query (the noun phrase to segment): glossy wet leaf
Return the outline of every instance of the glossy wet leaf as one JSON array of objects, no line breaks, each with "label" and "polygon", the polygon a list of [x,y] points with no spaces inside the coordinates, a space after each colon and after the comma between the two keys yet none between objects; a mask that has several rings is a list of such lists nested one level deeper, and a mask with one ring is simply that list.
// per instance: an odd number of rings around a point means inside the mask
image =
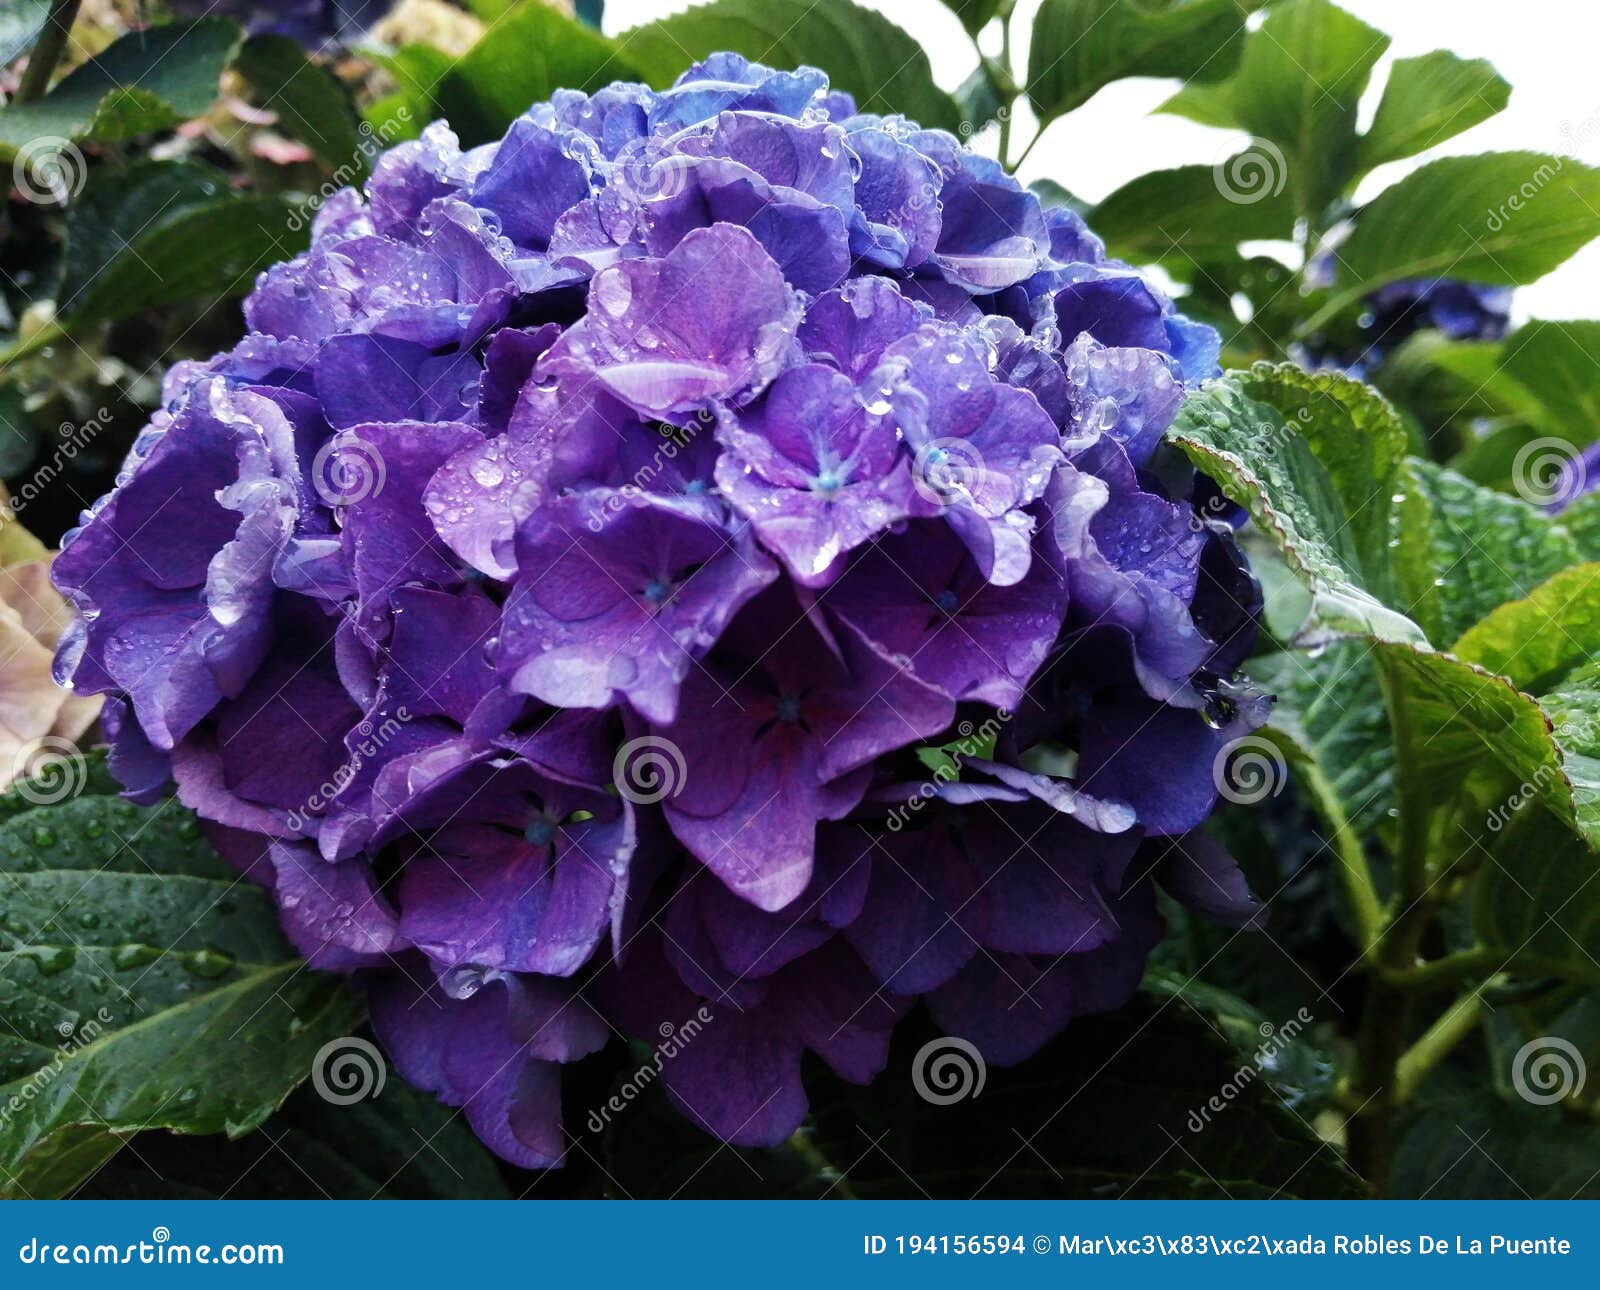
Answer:
[{"label": "glossy wet leaf", "polygon": [[0,1189],[14,1197],[67,1194],[139,1131],[161,1127],[188,1133],[241,1133],[260,1125],[308,1073],[317,1049],[359,1023],[359,1008],[343,979],[309,971],[283,939],[269,892],[249,882],[213,853],[189,812],[169,801],[149,810],[111,798],[90,797],[19,814],[0,824],[0,884],[6,895],[0,954],[0,1063],[4,1063],[0,1101],[10,1112],[0,1127]]},{"label": "glossy wet leaf", "polygon": [[1335,372],[1308,373],[1293,364],[1261,364],[1208,383],[1187,400],[1168,436],[1248,511],[1314,593],[1313,616],[1326,629],[1403,640],[1423,639],[1417,624],[1389,605],[1395,593],[1388,549],[1405,442],[1404,431],[1394,411],[1371,388]]}]

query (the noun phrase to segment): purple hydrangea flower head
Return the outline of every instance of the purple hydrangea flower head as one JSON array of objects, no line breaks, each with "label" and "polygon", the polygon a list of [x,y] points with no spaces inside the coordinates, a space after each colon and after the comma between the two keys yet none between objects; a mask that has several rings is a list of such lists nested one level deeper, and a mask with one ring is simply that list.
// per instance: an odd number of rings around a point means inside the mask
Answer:
[{"label": "purple hydrangea flower head", "polygon": [[112,768],[139,802],[174,788],[225,856],[275,895],[287,934],[314,968],[353,976],[400,1074],[455,1107],[506,1160],[541,1168],[563,1160],[562,1069],[622,1034],[645,1039],[697,1021],[662,1082],[689,1120],[735,1144],[780,1142],[805,1117],[804,1054],[859,1083],[881,1072],[894,1026],[917,1002],[996,1063],[1022,1061],[1076,1017],[1125,1001],[1162,932],[1157,892],[1234,926],[1259,917],[1233,861],[1200,830],[1215,803],[1217,758],[1263,719],[1264,701],[1233,676],[1254,642],[1261,598],[1227,527],[1199,512],[1161,442],[1190,384],[1213,373],[1218,342],[1092,236],[948,135],[865,114],[809,67],[786,72],[717,54],[661,92],[625,83],[536,104],[498,142],[464,152],[442,122],[382,156],[365,188],[325,202],[307,252],[262,274],[244,308],[249,334],[229,353],[176,367],[113,492],[86,512],[54,568],[80,616],[57,656],[63,681],[105,695]]},{"label": "purple hydrangea flower head", "polygon": [[[1378,368],[1386,357],[1419,331],[1433,330],[1454,341],[1500,341],[1509,331],[1513,288],[1446,278],[1416,278],[1387,283],[1366,297],[1355,335],[1338,337],[1312,336],[1305,344],[1305,359],[1313,366],[1333,365],[1362,377]],[[1325,287],[1333,285],[1335,258],[1331,252],[1313,257],[1305,274],[1310,285]]]}]

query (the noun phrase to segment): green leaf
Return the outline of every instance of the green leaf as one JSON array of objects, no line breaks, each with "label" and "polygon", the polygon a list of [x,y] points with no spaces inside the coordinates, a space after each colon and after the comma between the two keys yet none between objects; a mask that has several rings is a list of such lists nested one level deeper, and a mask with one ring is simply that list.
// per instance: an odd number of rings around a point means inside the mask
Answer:
[{"label": "green leaf", "polygon": [[347,171],[355,183],[367,174],[367,158],[353,105],[342,85],[326,68],[308,59],[298,44],[288,37],[265,35],[247,40],[234,66],[252,86],[257,105],[277,114],[279,131],[307,145],[330,169]]},{"label": "green leaf", "polygon": [[43,30],[49,15],[51,0],[12,0],[0,12],[0,64],[9,63],[32,45]]},{"label": "green leaf", "polygon": [[[1561,909],[1534,901],[1532,874],[1555,875],[1554,843],[1548,839],[1536,850],[1506,847],[1504,816],[1540,817],[1537,827],[1547,835],[1554,824],[1558,836],[1578,835],[1587,845],[1572,847],[1591,872],[1594,864],[1591,848],[1600,840],[1600,761],[1595,761],[1591,709],[1600,693],[1592,677],[1582,676],[1537,701],[1509,680],[1451,655],[1380,641],[1376,652],[1402,713],[1396,724],[1398,782],[1401,810],[1414,809],[1435,820],[1430,842],[1430,865],[1436,869],[1509,855],[1523,894],[1515,903],[1537,924],[1552,920]],[[1484,866],[1485,873],[1509,872],[1504,860]],[[1508,912],[1509,893],[1495,905],[1498,913]],[[1527,804],[1542,804],[1544,809],[1518,812]]]},{"label": "green leaf", "polygon": [[85,754],[69,755],[60,761],[48,763],[32,776],[15,781],[0,794],[0,821],[37,808],[43,803],[62,800],[64,784],[66,797],[119,796],[123,786],[110,774],[104,750]]},{"label": "green leaf", "polygon": [[1555,573],[1581,558],[1573,538],[1541,508],[1473,483],[1449,469],[1413,458],[1407,464],[1401,486],[1404,499],[1398,505],[1398,540],[1393,550],[1399,599],[1394,603],[1418,623],[1432,642],[1448,643],[1499,605],[1524,596]]},{"label": "green leaf", "polygon": [[1485,59],[1466,60],[1441,49],[1416,57],[1397,60],[1392,66],[1373,123],[1359,143],[1359,170],[1363,173],[1383,163],[1423,152],[1504,110],[1510,96],[1510,86]]},{"label": "green leaf", "polygon": [[971,34],[975,35],[981,31],[997,16],[1002,6],[1003,0],[942,0],[946,7],[956,13],[965,29]]},{"label": "green leaf", "polygon": [[4,949],[0,949],[0,1060],[9,1079],[0,1089],[8,1114],[0,1128],[0,1191],[13,1196],[59,1196],[71,1191],[138,1131],[164,1127],[186,1133],[243,1133],[261,1124],[308,1073],[318,1048],[356,1024],[360,1010],[340,979],[308,971],[282,938],[271,893],[248,881],[211,851],[188,812],[169,801],[150,809],[95,796],[20,814],[0,824],[0,881],[6,893]]},{"label": "green leaf", "polygon": [[1099,89],[1118,79],[1137,76],[1213,79],[1227,74],[1238,57],[1245,18],[1251,6],[1232,0],[1044,0],[1036,16],[1029,52],[1028,95],[1040,119],[1047,122],[1086,103]]},{"label": "green leaf", "polygon": [[1583,494],[1560,512],[1560,521],[1578,546],[1585,560],[1600,560],[1600,490]]},{"label": "green leaf", "polygon": [[[366,121],[383,137],[394,137],[380,133],[384,124],[398,120],[409,126],[413,136],[440,113],[435,97],[438,88],[450,74],[455,61],[442,50],[427,44],[407,44],[390,54],[374,53],[374,58],[391,76],[400,88],[391,106],[385,99],[386,108],[375,120],[377,103],[366,110]],[[402,106],[412,119],[408,122],[398,113]]]},{"label": "green leaf", "polygon": [[447,72],[432,92],[439,111],[469,146],[497,139],[533,103],[550,97],[558,88],[593,91],[616,79],[641,79],[641,66],[615,43],[594,30],[543,4],[520,4],[500,19]]},{"label": "green leaf", "polygon": [[260,270],[292,256],[305,245],[307,234],[295,206],[285,198],[241,195],[231,189],[224,174],[195,163],[146,160],[97,178],[69,211],[57,305],[63,326],[78,327],[189,299],[224,299],[247,292]]},{"label": "green leaf", "polygon": [[1344,641],[1333,644],[1315,658],[1292,651],[1253,660],[1246,666],[1249,675],[1275,696],[1270,728],[1286,740],[1292,757],[1300,768],[1301,782],[1322,818],[1332,824],[1347,821],[1358,838],[1374,837],[1386,823],[1394,801],[1395,755],[1384,698],[1369,641]]},{"label": "green leaf", "polygon": [[1519,688],[1533,694],[1544,694],[1577,667],[1595,657],[1600,639],[1600,563],[1584,563],[1562,570],[1522,598],[1501,605],[1467,630],[1450,650],[1458,657],[1508,678]]},{"label": "green leaf", "polygon": [[1270,166],[1256,167],[1258,155],[1247,151],[1216,166],[1193,165],[1143,174],[1110,194],[1089,215],[1090,225],[1116,255],[1138,261],[1160,260],[1175,255],[1202,260],[1218,252],[1234,250],[1241,241],[1289,237],[1294,230],[1293,202]]},{"label": "green leaf", "polygon": [[1294,364],[1261,364],[1205,384],[1187,399],[1168,437],[1251,513],[1313,593],[1312,616],[1321,629],[1421,642],[1423,633],[1408,617],[1388,607],[1394,594],[1389,552],[1394,502],[1406,437],[1396,413],[1371,388],[1335,372],[1308,373]]},{"label": "green leaf", "polygon": [[1446,276],[1503,286],[1535,282],[1600,232],[1600,171],[1569,159],[1533,152],[1509,152],[1442,158],[1421,167],[1384,191],[1359,212],[1354,231],[1337,252],[1338,283],[1347,296],[1361,295],[1387,282],[1413,277]]},{"label": "green leaf", "polygon": [[[1436,330],[1425,329],[1414,334],[1386,359],[1373,380],[1386,396],[1414,413],[1425,426],[1443,428],[1454,422],[1480,419],[1521,420],[1540,416],[1540,403],[1529,390],[1505,371],[1502,343],[1452,340]],[[1500,472],[1501,456],[1490,452],[1495,464],[1469,468],[1462,460],[1452,460],[1452,465],[1480,483],[1495,483],[1501,475],[1509,482],[1512,456],[1505,456]],[[1477,451],[1478,444],[1471,444],[1467,452]]]},{"label": "green leaf", "polygon": [[1429,1085],[1427,1100],[1404,1130],[1396,1148],[1391,1190],[1394,1197],[1436,1200],[1591,1200],[1600,1198],[1600,1128],[1580,1122],[1555,1106],[1534,1107],[1522,1101],[1505,1102],[1488,1093],[1478,1072],[1446,1070]]},{"label": "green leaf", "polygon": [[1209,1025],[1231,1045],[1237,1058],[1256,1065],[1266,1082],[1286,1107],[1301,1114],[1330,1099],[1336,1067],[1330,1055],[1313,1044],[1310,1032],[1315,1019],[1309,1006],[1292,1004],[1283,1024],[1236,994],[1197,978],[1194,974],[1153,967],[1147,970],[1142,989],[1154,1000],[1174,999]]},{"label": "green leaf", "polygon": [[241,36],[237,25],[225,19],[204,19],[195,23],[160,25],[124,36],[93,60],[74,70],[41,99],[0,110],[0,159],[42,138],[111,140],[170,128],[205,112],[216,99],[220,75],[237,52]]},{"label": "green leaf", "polygon": [[1503,375],[1531,393],[1542,410],[1541,423],[1546,430],[1582,447],[1600,437],[1600,320],[1553,321],[1531,320],[1506,339],[1501,350]]},{"label": "green leaf", "polygon": [[953,98],[961,114],[963,135],[970,138],[967,128],[974,134],[996,119],[1003,105],[1000,95],[987,69],[981,65],[974,69],[953,93]]},{"label": "green leaf", "polygon": [[1314,217],[1342,192],[1355,173],[1357,141],[1355,127],[1358,104],[1373,67],[1390,42],[1388,37],[1325,0],[1287,0],[1272,7],[1261,27],[1247,38],[1235,73],[1216,84],[1189,84],[1161,108],[1206,124],[1241,129],[1275,146],[1298,213]]},{"label": "green leaf", "polygon": [[935,84],[928,58],[916,39],[877,13],[845,0],[715,0],[629,30],[615,37],[623,58],[643,71],[646,81],[662,89],[694,62],[722,49],[732,51],[775,67],[815,66],[827,70],[833,87],[854,93],[861,112],[903,114],[929,127],[957,130],[962,116],[953,99]]}]

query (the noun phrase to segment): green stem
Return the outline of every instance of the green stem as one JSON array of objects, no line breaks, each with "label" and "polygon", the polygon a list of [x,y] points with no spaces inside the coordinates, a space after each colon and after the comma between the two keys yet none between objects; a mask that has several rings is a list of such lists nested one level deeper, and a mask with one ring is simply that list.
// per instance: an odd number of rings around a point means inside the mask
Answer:
[{"label": "green stem", "polygon": [[[1403,1053],[1411,1003],[1409,995],[1390,978],[1416,971],[1420,947],[1436,911],[1428,900],[1427,861],[1432,804],[1405,790],[1403,782],[1399,787],[1400,831],[1392,920],[1379,940],[1357,1038],[1355,1058],[1346,1092],[1353,1109],[1349,1138],[1351,1162],[1379,1195],[1387,1194],[1394,1146],[1394,1113],[1401,1100],[1398,1067]],[[1403,765],[1413,737],[1411,718],[1402,681],[1379,659],[1378,669],[1395,745]]]},{"label": "green stem", "polygon": [[[1007,163],[1010,147],[1011,123],[1017,96],[1013,89],[1004,89],[999,114],[1000,127],[998,149],[999,162],[1008,170],[1015,169]],[[1008,9],[1001,17],[1001,37],[1002,41],[1000,59],[1010,85],[1016,85],[1012,66],[1011,13]]]},{"label": "green stem", "polygon": [[1437,1019],[1412,1047],[1400,1056],[1395,1066],[1395,1093],[1397,1101],[1404,1102],[1412,1096],[1428,1073],[1460,1042],[1475,1030],[1482,1012],[1482,992],[1490,982],[1486,980],[1479,982],[1452,1003],[1449,1009]]},{"label": "green stem", "polygon": [[44,26],[34,46],[14,97],[13,103],[23,103],[39,97],[47,90],[53,73],[65,48],[82,0],[53,0]]},{"label": "green stem", "polygon": [[1491,977],[1505,956],[1487,947],[1478,947],[1473,949],[1454,953],[1433,961],[1387,972],[1387,978],[1392,984],[1415,991],[1424,991],[1457,984],[1468,977]]}]

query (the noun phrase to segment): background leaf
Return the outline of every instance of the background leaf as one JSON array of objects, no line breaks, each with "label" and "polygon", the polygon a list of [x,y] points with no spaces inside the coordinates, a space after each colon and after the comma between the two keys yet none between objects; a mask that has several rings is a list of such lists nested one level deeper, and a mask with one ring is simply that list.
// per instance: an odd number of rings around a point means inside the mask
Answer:
[{"label": "background leaf", "polygon": [[1424,165],[1384,191],[1360,212],[1353,233],[1336,251],[1338,283],[1351,295],[1363,294],[1386,282],[1417,277],[1445,276],[1490,284],[1513,285],[1535,282],[1600,232],[1600,172],[1570,159],[1534,152],[1508,152],[1444,158]]},{"label": "background leaf", "polygon": [[31,46],[45,26],[50,11],[50,0],[10,0],[0,11],[0,64],[7,63],[16,58]]},{"label": "background leaf", "polygon": [[1425,151],[1502,111],[1509,100],[1510,86],[1485,59],[1466,60],[1439,49],[1418,57],[1396,60],[1391,69],[1373,122],[1359,145],[1359,170],[1363,173],[1381,164]]},{"label": "background leaf", "polygon": [[[77,327],[189,299],[220,299],[245,294],[260,271],[302,250],[309,237],[305,221],[295,228],[296,206],[286,198],[242,195],[228,187],[224,174],[195,163],[145,160],[121,172],[99,175],[69,211],[57,305],[62,328]],[[48,342],[49,333],[41,333],[34,345]]]},{"label": "background leaf", "polygon": [[1244,505],[1314,592],[1313,614],[1324,627],[1394,639],[1421,640],[1420,629],[1394,607],[1389,548],[1394,498],[1404,447],[1404,432],[1393,410],[1369,387],[1333,371],[1308,372],[1292,364],[1259,364],[1208,383],[1186,400],[1168,436],[1202,469],[1219,481],[1227,495]]},{"label": "background leaf", "polygon": [[[466,145],[498,140],[510,124],[534,103],[549,98],[558,88],[592,91],[612,81],[642,79],[639,66],[613,42],[592,29],[543,4],[521,4],[501,18],[439,79],[424,65],[417,79],[423,84],[438,79],[431,94],[439,114],[447,118]],[[426,55],[412,55],[413,63],[430,61]]]},{"label": "background leaf", "polygon": [[916,39],[877,13],[845,0],[715,0],[621,33],[615,40],[625,60],[641,69],[650,85],[663,89],[696,60],[725,49],[775,67],[792,68],[804,64],[826,69],[833,87],[854,93],[862,113],[901,113],[929,127],[957,130],[962,116],[954,101],[935,84],[927,55]]},{"label": "background leaf", "polygon": [[296,42],[287,37],[267,35],[254,37],[245,43],[234,66],[250,82],[257,105],[278,115],[278,131],[307,145],[330,169],[346,168],[351,182],[359,182],[366,172],[366,158],[354,109],[342,85],[325,67],[308,59]]},{"label": "background leaf", "polygon": [[1235,73],[1216,84],[1188,84],[1161,108],[1206,124],[1240,129],[1272,143],[1281,153],[1288,187],[1302,216],[1314,216],[1342,191],[1356,168],[1356,109],[1373,67],[1388,46],[1390,38],[1325,0],[1290,0],[1273,6],[1261,27],[1247,38]]},{"label": "background leaf", "polygon": [[1108,195],[1088,216],[1090,225],[1116,255],[1145,263],[1174,256],[1204,260],[1209,252],[1232,251],[1241,241],[1287,237],[1295,224],[1292,198],[1285,187],[1274,188],[1270,179],[1257,198],[1248,201],[1230,200],[1223,189],[1230,161],[1218,167],[1195,165],[1145,173]]},{"label": "background leaf", "polygon": [[170,128],[206,111],[217,97],[220,74],[236,55],[241,37],[238,26],[226,19],[204,19],[191,24],[163,24],[121,37],[101,55],[71,72],[41,99],[0,110],[0,156],[5,156],[41,137],[113,139]]},{"label": "background leaf", "polygon": [[1238,57],[1245,18],[1251,6],[1227,0],[1044,0],[1036,16],[1030,45],[1027,92],[1037,114],[1045,122],[1083,105],[1103,86],[1124,77],[1145,76],[1208,80],[1226,75]]}]

